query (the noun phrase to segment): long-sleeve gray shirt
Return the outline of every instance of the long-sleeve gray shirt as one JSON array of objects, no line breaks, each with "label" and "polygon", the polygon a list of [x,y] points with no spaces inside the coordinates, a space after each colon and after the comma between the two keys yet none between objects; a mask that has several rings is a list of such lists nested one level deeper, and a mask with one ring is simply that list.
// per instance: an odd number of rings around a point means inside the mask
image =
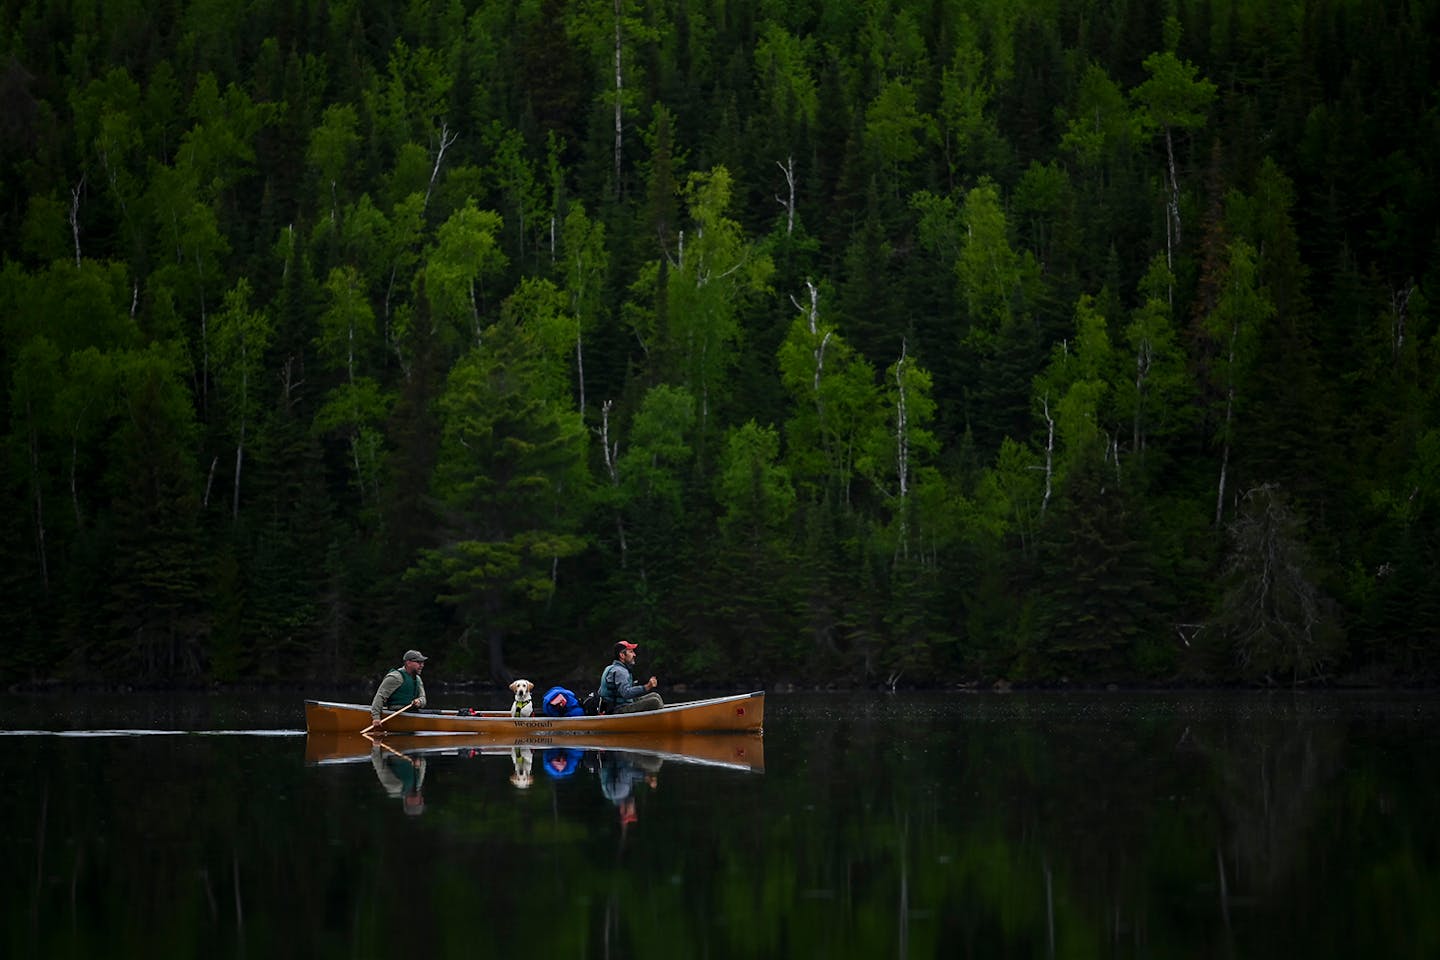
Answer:
[{"label": "long-sleeve gray shirt", "polygon": [[[380,683],[371,704],[372,719],[378,721],[389,697],[401,686],[403,679],[400,675],[400,671],[390,670],[384,677]],[[424,708],[427,702],[422,677],[417,673],[414,678],[418,692],[418,707]]]}]

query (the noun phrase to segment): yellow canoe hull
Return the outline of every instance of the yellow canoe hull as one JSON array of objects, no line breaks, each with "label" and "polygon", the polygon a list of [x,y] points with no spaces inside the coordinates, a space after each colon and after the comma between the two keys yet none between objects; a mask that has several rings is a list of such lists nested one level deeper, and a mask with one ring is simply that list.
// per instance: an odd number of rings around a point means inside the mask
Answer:
[{"label": "yellow canoe hull", "polygon": [[[391,716],[381,728],[387,733],[458,733],[514,736],[535,735],[742,733],[763,733],[764,691],[675,704],[656,710],[614,715],[567,717],[513,717],[506,711],[488,711],[473,715],[441,710],[410,710]],[[359,733],[373,723],[368,705],[305,700],[306,724],[308,734]]]}]

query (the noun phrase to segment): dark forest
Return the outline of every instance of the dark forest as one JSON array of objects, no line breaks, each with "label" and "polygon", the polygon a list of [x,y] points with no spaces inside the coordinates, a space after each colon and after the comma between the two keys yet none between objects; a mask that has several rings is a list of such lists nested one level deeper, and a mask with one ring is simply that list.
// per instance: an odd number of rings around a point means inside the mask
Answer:
[{"label": "dark forest", "polygon": [[648,0],[252,0],[0,0],[0,363],[4,376],[0,623],[12,660],[6,682],[175,685],[370,679],[412,645],[427,652],[433,680],[589,680],[619,637],[640,642],[645,667],[693,685],[1411,684],[1440,676],[1440,343],[1430,302],[1440,282],[1440,2],[1380,0],[1077,0]]}]

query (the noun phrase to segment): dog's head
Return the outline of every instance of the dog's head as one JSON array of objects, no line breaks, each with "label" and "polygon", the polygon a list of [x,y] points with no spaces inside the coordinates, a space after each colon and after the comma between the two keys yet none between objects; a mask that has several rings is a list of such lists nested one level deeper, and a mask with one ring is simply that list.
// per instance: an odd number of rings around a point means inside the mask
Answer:
[{"label": "dog's head", "polygon": [[516,679],[509,686],[515,697],[516,703],[525,703],[531,700],[534,683],[525,679]]}]

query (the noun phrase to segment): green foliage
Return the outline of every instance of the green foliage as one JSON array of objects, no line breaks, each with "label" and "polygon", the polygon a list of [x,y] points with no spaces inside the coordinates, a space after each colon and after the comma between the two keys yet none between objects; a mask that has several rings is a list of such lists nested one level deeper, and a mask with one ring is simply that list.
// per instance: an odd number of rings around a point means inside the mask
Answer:
[{"label": "green foliage", "polygon": [[[552,664],[620,624],[701,678],[733,659],[817,681],[944,683],[964,677],[1205,679],[1440,676],[1440,655],[1417,622],[1435,607],[1437,467],[1437,157],[1428,6],[1397,19],[1381,0],[1317,1],[1284,15],[1208,2],[1149,18],[1119,6],[1062,12],[1042,4],[886,4],[428,3],[237,10],[194,0],[140,13],[39,0],[12,17],[0,85],[0,364],[5,390],[1,604],[13,633],[74,654],[56,672],[133,679],[258,679],[278,659],[328,679],[371,667],[376,645],[403,636],[462,658],[483,647],[498,678],[515,636]],[[1245,493],[1283,488],[1284,510],[1244,499],[1244,521],[1305,516],[1303,579],[1326,604],[1313,653],[1285,655],[1291,612],[1240,627],[1256,543],[1299,544],[1291,528],[1230,554],[1232,581],[1216,576]],[[1229,638],[1207,649],[1195,625],[1227,609]],[[1243,671],[1232,653],[1243,636],[1259,637]]]}]

